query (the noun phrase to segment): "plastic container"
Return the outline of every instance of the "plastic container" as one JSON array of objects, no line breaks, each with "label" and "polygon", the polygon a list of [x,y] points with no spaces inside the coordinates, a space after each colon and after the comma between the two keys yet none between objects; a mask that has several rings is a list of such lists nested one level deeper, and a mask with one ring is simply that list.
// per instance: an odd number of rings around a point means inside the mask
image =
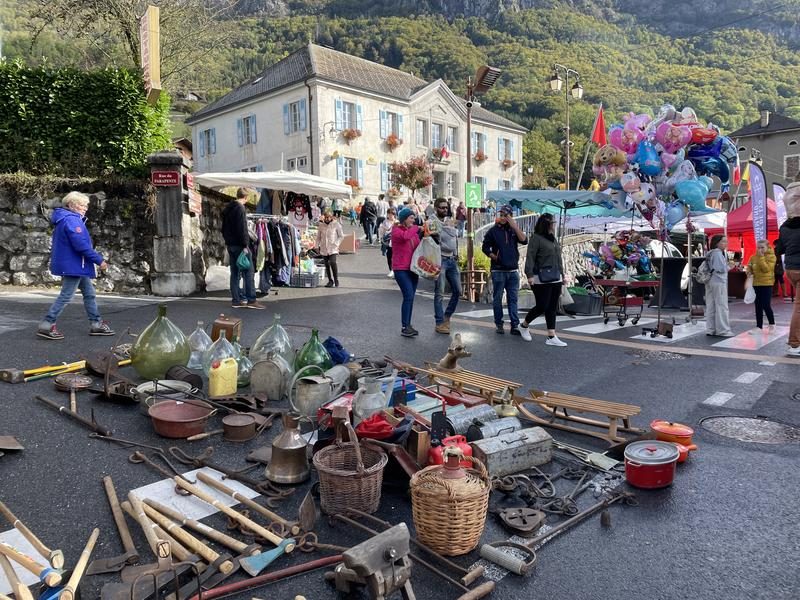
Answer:
[{"label": "plastic container", "polygon": [[195,331],[189,336],[188,340],[191,353],[187,367],[191,369],[203,369],[203,358],[205,353],[212,344],[212,339],[205,331],[203,321],[198,321]]},{"label": "plastic container", "polygon": [[158,309],[158,317],[146,327],[137,338],[130,351],[131,364],[140,377],[147,380],[164,379],[167,370],[174,365],[180,365],[184,366],[188,363],[191,352],[187,338],[179,328],[166,317],[167,309],[166,304],[159,304]]},{"label": "plastic container", "polygon": [[208,349],[204,354],[203,365],[203,369],[206,375],[210,375],[210,371],[212,363],[223,360],[227,358],[237,358],[237,354],[233,344],[226,339],[224,330],[218,333],[218,338]]},{"label": "plastic container", "polygon": [[229,357],[212,363],[209,373],[209,397],[225,397],[235,395],[237,390],[237,379],[238,365],[235,358]]},{"label": "plastic container", "polygon": [[333,362],[328,352],[320,341],[317,329],[312,329],[312,335],[308,342],[300,349],[294,363],[294,368],[295,372],[299,372],[302,368],[313,365],[320,367],[324,371],[333,368]]}]

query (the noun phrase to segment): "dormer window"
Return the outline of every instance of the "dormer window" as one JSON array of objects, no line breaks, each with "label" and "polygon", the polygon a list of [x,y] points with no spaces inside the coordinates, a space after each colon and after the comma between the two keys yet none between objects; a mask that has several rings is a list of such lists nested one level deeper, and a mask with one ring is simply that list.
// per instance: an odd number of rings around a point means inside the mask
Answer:
[{"label": "dormer window", "polygon": [[796,146],[798,145],[798,141],[796,140],[791,140],[788,142],[788,146]]}]

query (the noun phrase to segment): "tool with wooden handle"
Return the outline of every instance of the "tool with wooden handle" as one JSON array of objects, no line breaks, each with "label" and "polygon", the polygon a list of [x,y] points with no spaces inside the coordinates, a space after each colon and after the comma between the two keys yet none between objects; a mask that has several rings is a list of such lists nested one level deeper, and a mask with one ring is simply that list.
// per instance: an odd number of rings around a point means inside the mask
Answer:
[{"label": "tool with wooden handle", "polygon": [[74,600],[81,579],[86,569],[89,559],[94,548],[100,532],[99,528],[95,528],[92,533],[74,569],[66,585],[59,589],[55,589],[49,590],[39,596],[39,600],[57,600]]},{"label": "tool with wooden handle", "polygon": [[224,429],[220,429],[212,431],[198,434],[186,438],[186,441],[198,441],[216,435],[224,433]]},{"label": "tool with wooden handle", "polygon": [[[14,594],[15,600],[33,600],[33,596],[28,587],[23,584],[19,579],[12,565],[5,555],[0,554],[0,567],[3,571],[7,581],[11,588],[11,592]],[[10,600],[6,595],[3,600]]]},{"label": "tool with wooden handle", "polygon": [[[209,504],[248,528],[252,532],[266,539],[277,546],[281,545],[285,540],[217,500],[198,487],[189,483],[182,479],[176,476],[174,480],[180,487],[190,492],[198,498]],[[291,553],[297,544],[292,539],[289,544],[285,545],[285,553]]]},{"label": "tool with wooden handle", "polygon": [[114,520],[125,552],[120,555],[103,559],[96,559],[89,564],[87,571],[89,575],[114,572],[118,572],[128,565],[136,564],[139,560],[139,555],[134,544],[118,499],[111,476],[104,476],[103,482]]},{"label": "tool with wooden handle", "polygon": [[[4,594],[0,593],[0,600],[13,600],[8,596]],[[28,597],[17,596],[17,600],[26,600],[27,598]],[[31,600],[32,600],[32,596],[30,596]]]},{"label": "tool with wooden handle", "polygon": [[[176,540],[155,523],[153,523],[153,529],[159,539],[167,541],[170,544],[172,555],[180,561],[184,561],[195,562],[200,560],[200,557],[191,553]],[[123,571],[121,577],[123,581],[131,582],[138,576],[136,570],[141,567],[135,567],[128,572]],[[136,519],[135,513],[129,501],[123,501],[120,506],[127,514]]]},{"label": "tool with wooden handle", "polygon": [[179,512],[160,503],[151,499],[146,499],[144,502],[146,506],[150,506],[165,516],[175,521],[213,541],[232,550],[238,554],[247,555],[257,555],[262,551],[257,544],[248,545],[201,522],[186,517]]},{"label": "tool with wooden handle", "polygon": [[35,396],[35,398],[40,401],[55,409],[59,412],[78,422],[91,430],[103,436],[109,436],[113,433],[108,429],[96,423],[93,418],[89,420],[61,405],[40,395]]},{"label": "tool with wooden handle", "polygon": [[13,547],[4,543],[0,543],[0,554],[4,555],[9,559],[18,564],[36,576],[49,587],[53,587],[59,585],[62,581],[62,575],[56,570],[51,567],[42,565],[32,558],[22,553]]},{"label": "tool with wooden handle", "polygon": [[142,528],[148,543],[158,560],[159,567],[165,566],[167,561],[171,564],[171,552],[169,543],[164,540],[158,538],[154,530],[154,525],[146,515],[142,501],[133,493],[129,492],[128,497],[136,519]]},{"label": "tool with wooden handle", "polygon": [[197,473],[197,479],[203,482],[209,486],[227,495],[264,516],[272,521],[277,522],[289,529],[291,535],[296,535],[301,531],[297,522],[291,522],[257,503],[201,471]]},{"label": "tool with wooden handle", "polygon": [[51,550],[41,542],[37,536],[14,515],[2,501],[0,501],[0,512],[7,521],[20,532],[31,545],[43,556],[47,556],[50,564],[54,569],[62,569],[64,565],[64,556],[62,550]]}]

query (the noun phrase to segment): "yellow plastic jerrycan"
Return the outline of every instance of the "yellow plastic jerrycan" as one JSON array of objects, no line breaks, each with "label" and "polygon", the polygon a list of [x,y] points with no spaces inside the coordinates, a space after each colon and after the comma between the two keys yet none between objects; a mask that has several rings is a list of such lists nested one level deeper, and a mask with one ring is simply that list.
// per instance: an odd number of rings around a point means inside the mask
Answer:
[{"label": "yellow plastic jerrycan", "polygon": [[238,367],[235,358],[225,358],[220,361],[215,361],[211,366],[209,373],[209,396],[214,397],[220,397],[235,396],[237,389],[237,381]]}]

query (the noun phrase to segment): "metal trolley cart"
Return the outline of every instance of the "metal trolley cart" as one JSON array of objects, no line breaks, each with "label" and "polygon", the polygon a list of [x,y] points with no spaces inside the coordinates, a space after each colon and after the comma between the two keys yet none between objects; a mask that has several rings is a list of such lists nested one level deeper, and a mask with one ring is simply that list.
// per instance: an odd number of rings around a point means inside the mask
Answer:
[{"label": "metal trolley cart", "polygon": [[642,297],[633,295],[629,292],[634,289],[659,287],[660,283],[658,280],[639,281],[635,280],[621,280],[595,279],[594,283],[603,288],[603,298],[602,311],[605,325],[612,316],[618,320],[619,325],[623,326],[630,317],[632,325],[636,325],[641,317],[644,303]]}]

